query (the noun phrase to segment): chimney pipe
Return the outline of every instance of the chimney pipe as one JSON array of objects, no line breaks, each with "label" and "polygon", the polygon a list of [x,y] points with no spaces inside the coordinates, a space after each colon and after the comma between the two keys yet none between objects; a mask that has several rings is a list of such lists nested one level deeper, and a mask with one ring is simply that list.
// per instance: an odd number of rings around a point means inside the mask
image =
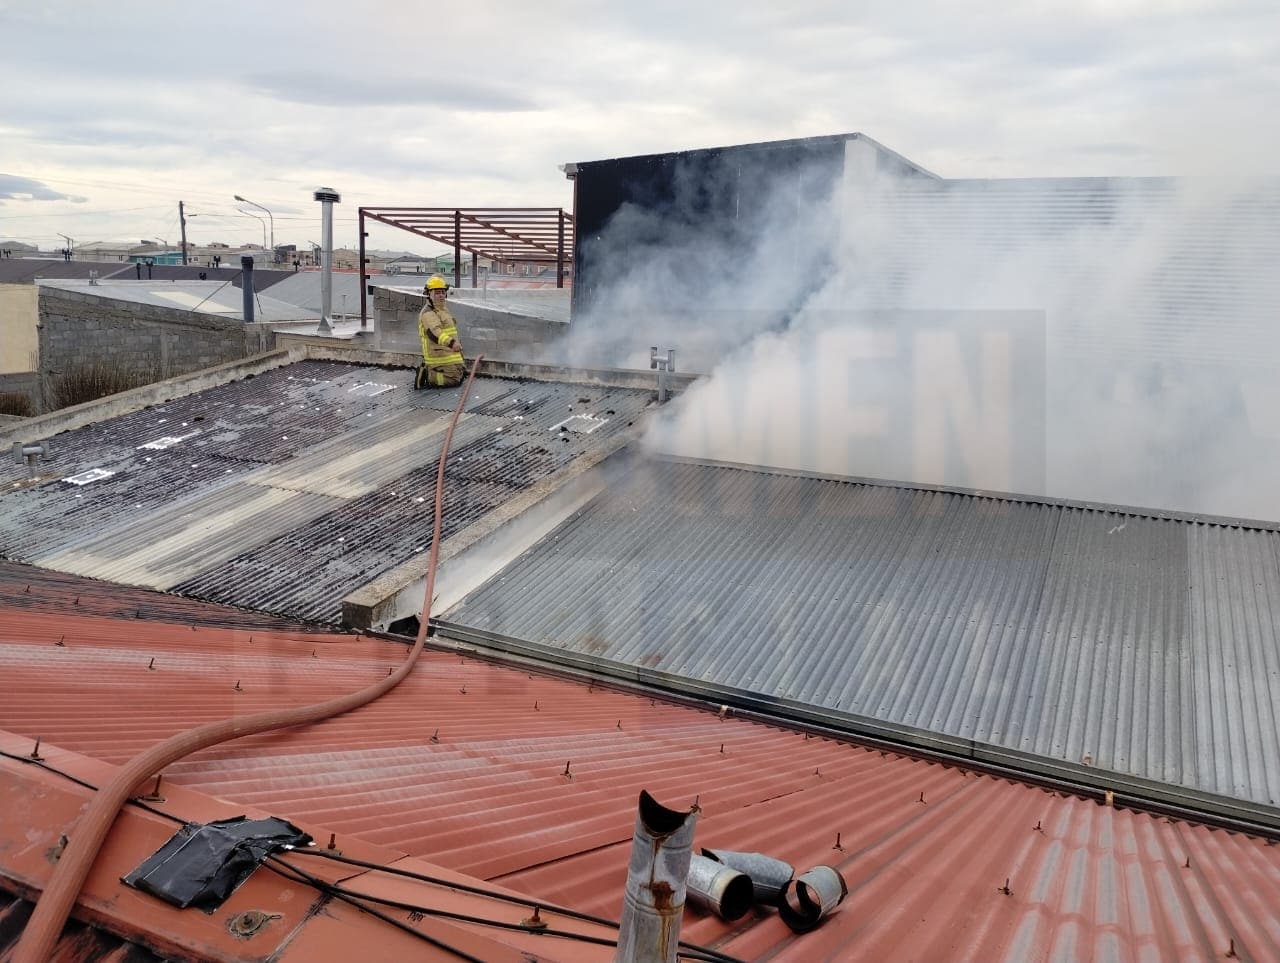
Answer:
[{"label": "chimney pipe", "polygon": [[255,319],[254,314],[254,286],[253,273],[254,261],[252,256],[248,255],[241,256],[242,274],[243,318],[245,323],[253,323]]},{"label": "chimney pipe", "polygon": [[752,880],[741,872],[706,856],[694,854],[692,858],[687,880],[687,895],[690,903],[705,911],[713,912],[727,922],[741,918],[751,908],[753,897]]},{"label": "chimney pipe", "polygon": [[623,905],[616,959],[620,963],[675,963],[689,872],[697,810],[682,812],[663,807],[643,790],[640,795]]},{"label": "chimney pipe", "polygon": [[703,848],[701,855],[746,875],[752,881],[754,900],[758,903],[769,906],[776,906],[794,875],[794,868],[785,861],[755,852],[743,852]]},{"label": "chimney pipe", "polygon": [[330,321],[332,314],[333,219],[333,204],[340,202],[340,195],[331,188],[323,187],[314,192],[314,199],[322,203],[322,221],[321,252],[322,260],[321,289],[321,317],[318,328],[319,333],[328,335],[332,332]]}]

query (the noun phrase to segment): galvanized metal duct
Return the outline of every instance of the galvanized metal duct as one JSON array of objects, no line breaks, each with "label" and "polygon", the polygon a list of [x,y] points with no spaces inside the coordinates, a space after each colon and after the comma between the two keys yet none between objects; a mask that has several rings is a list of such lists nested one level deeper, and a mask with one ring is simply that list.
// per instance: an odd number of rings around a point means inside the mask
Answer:
[{"label": "galvanized metal duct", "polygon": [[675,963],[679,944],[679,934],[686,893],[697,809],[681,812],[661,806],[645,791],[641,791],[624,897],[616,959],[620,963]]}]

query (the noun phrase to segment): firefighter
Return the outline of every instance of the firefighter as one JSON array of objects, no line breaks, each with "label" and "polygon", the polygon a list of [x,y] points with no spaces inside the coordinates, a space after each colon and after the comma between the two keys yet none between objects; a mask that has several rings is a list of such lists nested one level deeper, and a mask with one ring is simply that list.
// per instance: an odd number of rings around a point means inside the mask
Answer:
[{"label": "firefighter", "polygon": [[423,291],[429,299],[419,314],[418,325],[425,364],[418,367],[414,388],[451,387],[460,384],[465,376],[465,366],[455,320],[445,305],[449,286],[442,276],[436,274],[429,278]]}]

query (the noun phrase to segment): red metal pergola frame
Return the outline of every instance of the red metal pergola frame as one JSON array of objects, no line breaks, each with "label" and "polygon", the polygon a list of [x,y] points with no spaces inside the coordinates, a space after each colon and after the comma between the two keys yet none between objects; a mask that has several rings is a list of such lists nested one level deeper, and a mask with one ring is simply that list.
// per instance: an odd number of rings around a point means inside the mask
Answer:
[{"label": "red metal pergola frame", "polygon": [[461,259],[463,250],[471,253],[471,286],[476,288],[478,257],[484,257],[495,262],[555,263],[557,267],[557,287],[564,287],[565,266],[573,260],[573,216],[561,208],[460,208],[360,207],[358,211],[361,315],[361,328],[366,327],[368,283],[366,248],[366,218],[454,247],[454,287],[461,287]]}]

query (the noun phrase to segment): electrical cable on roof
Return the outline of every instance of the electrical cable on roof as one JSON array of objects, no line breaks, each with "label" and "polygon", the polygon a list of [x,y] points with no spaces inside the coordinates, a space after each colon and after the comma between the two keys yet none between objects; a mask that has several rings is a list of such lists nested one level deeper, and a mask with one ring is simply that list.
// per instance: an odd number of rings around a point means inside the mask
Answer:
[{"label": "electrical cable on roof", "polygon": [[[547,912],[616,929],[619,923],[610,919],[514,895],[372,862],[347,857],[317,849],[295,849],[291,854],[320,856],[351,865],[363,867],[505,902],[527,908],[536,906]],[[401,903],[350,890],[341,889],[279,857],[272,856],[270,860],[279,862],[294,873],[294,879],[306,882],[320,890],[338,898],[346,895],[414,910],[424,914],[504,928],[525,929],[519,925],[467,916],[416,904]],[[0,750],[0,757],[35,766],[95,792],[100,787],[41,760]],[[679,945],[687,957],[715,963],[741,963],[738,959],[714,949],[680,940]],[[180,825],[187,825],[188,820],[136,798],[129,798],[127,804]],[[540,930],[541,934],[573,938],[608,945],[616,945],[616,941],[560,930]],[[399,927],[426,937],[418,931],[403,925]],[[364,910],[369,909],[347,899],[351,903]],[[381,914],[372,913],[379,918],[387,919]],[[328,892],[331,885],[335,887],[335,892]],[[398,925],[397,920],[386,920]]]},{"label": "electrical cable on roof", "polygon": [[[483,918],[361,892],[325,880],[300,869],[279,856],[269,856],[267,862],[268,868],[296,881],[305,882],[321,891],[338,898],[347,897],[356,900],[364,900],[430,916],[503,929],[530,932],[520,923]],[[565,938],[603,946],[617,946],[618,940],[565,930],[544,928],[537,931],[539,936]],[[738,959],[711,949],[681,943],[684,957],[716,963],[743,963]],[[558,910],[532,900],[514,900],[520,905],[527,908],[534,905],[550,913],[560,914]],[[272,864],[279,864],[294,872],[292,878]]]},{"label": "electrical cable on roof", "polygon": [[[318,856],[345,864],[377,871],[480,896],[527,908],[536,906],[549,913],[616,929],[620,925],[614,920],[532,899],[464,883],[345,856],[319,849],[294,849],[291,854]],[[35,766],[92,791],[97,791],[99,787],[73,774],[40,760],[0,750],[0,757]],[[714,949],[681,940],[678,944],[687,957],[717,963],[739,963],[738,959]],[[524,928],[517,925],[468,917],[419,905],[402,904],[406,907],[427,914],[510,928]],[[189,821],[136,798],[129,798],[127,804],[182,826]],[[271,857],[295,873],[296,877],[324,891],[329,884],[324,880],[279,857]],[[584,939],[616,946],[616,942],[567,931],[541,930],[547,935]],[[329,893],[341,899],[341,893],[392,905],[402,905],[398,903],[350,890]]]},{"label": "electrical cable on roof", "polygon": [[[346,856],[323,849],[294,849],[293,855],[315,856],[341,863],[487,897],[529,908],[536,901],[502,892],[378,863]],[[577,910],[560,907],[539,901],[537,905],[550,912],[570,918],[618,929],[620,925],[618,921]],[[715,950],[681,940],[678,946],[691,952],[709,954],[709,958],[714,958],[727,962],[735,959]]]},{"label": "electrical cable on roof", "polygon": [[[335,885],[299,870],[295,871],[296,875],[291,876],[282,872],[276,866],[264,863],[268,868],[282,876],[295,882],[304,882],[324,894],[348,904],[374,917],[390,924],[436,947],[473,963],[487,963],[482,959],[472,955],[374,908],[363,903],[358,899]],[[362,898],[375,902],[385,901],[362,895]],[[293,869],[286,862],[285,867]]]},{"label": "electrical cable on roof", "polygon": [[69,841],[35,907],[11,959],[13,963],[45,963],[51,957],[85,881],[118,814],[139,783],[175,761],[201,749],[247,735],[321,721],[370,703],[399,684],[412,671],[424,647],[429,618],[442,524],[444,475],[450,443],[482,357],[476,356],[449,425],[444,433],[435,486],[433,533],[419,631],[415,644],[402,666],[383,680],[349,694],[302,707],[268,710],[202,725],[164,740],[122,765],[107,785],[99,790],[70,832]]}]

